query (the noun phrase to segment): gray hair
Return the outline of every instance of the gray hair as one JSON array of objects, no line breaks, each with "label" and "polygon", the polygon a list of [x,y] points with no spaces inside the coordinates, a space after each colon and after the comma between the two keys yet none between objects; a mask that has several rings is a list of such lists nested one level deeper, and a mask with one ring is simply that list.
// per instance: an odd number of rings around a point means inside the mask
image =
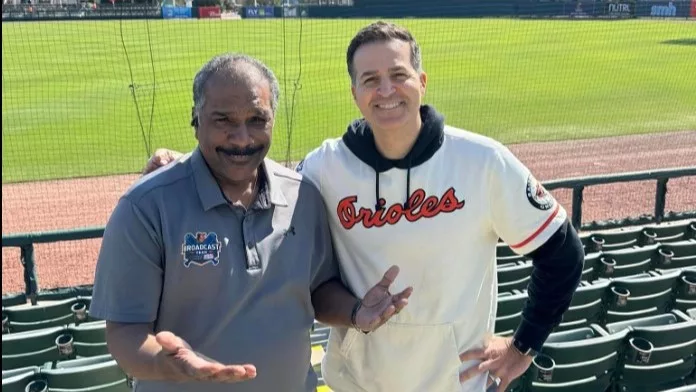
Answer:
[{"label": "gray hair", "polygon": [[239,74],[242,69],[239,65],[249,65],[253,67],[263,75],[269,83],[271,91],[271,107],[274,115],[277,109],[280,93],[279,82],[269,67],[259,60],[247,55],[235,53],[227,53],[216,56],[206,63],[197,73],[193,82],[193,93],[194,109],[197,114],[204,105],[204,97],[205,87],[208,80],[219,72],[227,71],[233,74]]}]

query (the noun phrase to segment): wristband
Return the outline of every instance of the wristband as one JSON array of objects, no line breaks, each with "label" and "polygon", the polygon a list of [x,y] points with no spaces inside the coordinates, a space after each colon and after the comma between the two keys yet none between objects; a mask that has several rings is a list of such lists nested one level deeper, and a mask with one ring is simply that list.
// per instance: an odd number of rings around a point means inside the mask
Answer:
[{"label": "wristband", "polygon": [[365,334],[367,334],[371,331],[365,331],[360,328],[357,324],[356,317],[357,319],[357,313],[362,306],[362,300],[358,299],[352,310],[351,316],[350,319],[352,327],[360,331]]}]

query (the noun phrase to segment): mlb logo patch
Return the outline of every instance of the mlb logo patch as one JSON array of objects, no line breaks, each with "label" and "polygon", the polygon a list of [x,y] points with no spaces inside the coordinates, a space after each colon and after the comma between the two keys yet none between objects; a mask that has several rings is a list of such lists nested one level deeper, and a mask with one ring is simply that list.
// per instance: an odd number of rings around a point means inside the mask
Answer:
[{"label": "mlb logo patch", "polygon": [[192,263],[201,266],[211,263],[215,266],[219,263],[219,259],[221,248],[221,244],[216,233],[212,232],[207,233],[203,232],[196,232],[196,234],[186,233],[182,247],[182,253],[184,261],[184,265],[187,269]]}]

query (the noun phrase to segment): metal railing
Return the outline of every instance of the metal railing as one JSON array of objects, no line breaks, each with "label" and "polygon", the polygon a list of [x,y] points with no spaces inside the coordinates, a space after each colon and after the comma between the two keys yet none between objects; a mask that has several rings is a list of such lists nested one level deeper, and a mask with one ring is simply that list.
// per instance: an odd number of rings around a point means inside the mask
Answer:
[{"label": "metal railing", "polygon": [[[696,167],[687,167],[683,168],[673,168],[636,172],[632,172],[572,178],[548,181],[543,183],[547,190],[564,189],[572,189],[572,205],[571,222],[576,229],[584,231],[598,230],[653,223],[658,224],[663,222],[696,218],[696,205],[693,210],[681,212],[665,212],[666,198],[669,179],[691,176],[696,176]],[[652,180],[656,181],[654,214],[635,217],[630,217],[619,220],[595,221],[582,224],[582,213],[583,193],[586,187],[591,186],[623,182],[643,181]],[[35,265],[34,244],[102,238],[104,231],[104,227],[91,227],[79,229],[31,233],[20,233],[2,236],[2,247],[20,247],[20,260],[24,270],[25,292],[32,304],[36,304],[39,288]]]}]

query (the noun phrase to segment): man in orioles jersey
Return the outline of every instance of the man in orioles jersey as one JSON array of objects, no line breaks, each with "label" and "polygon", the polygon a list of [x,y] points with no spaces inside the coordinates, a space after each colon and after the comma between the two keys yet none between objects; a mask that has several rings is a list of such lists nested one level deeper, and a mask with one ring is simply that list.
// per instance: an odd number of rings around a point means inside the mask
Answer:
[{"label": "man in orioles jersey", "polygon": [[[296,169],[318,187],[327,207],[333,241],[344,282],[361,299],[392,263],[400,266],[400,275],[393,284],[393,290],[414,289],[408,306],[375,331],[366,333],[339,320],[322,320],[333,325],[321,371],[328,386],[335,392],[419,392],[483,391],[492,386],[501,392],[526,369],[568,307],[582,274],[583,247],[563,208],[505,146],[489,138],[446,125],[443,116],[431,106],[422,103],[427,83],[418,44],[407,30],[392,24],[376,21],[358,32],[347,49],[347,64],[354,100],[364,117],[351,123],[341,138],[328,140],[307,155]],[[517,253],[531,256],[534,266],[522,319],[512,338],[493,336],[497,304],[496,245],[500,237]],[[176,155],[163,149],[150,160],[147,171],[167,162]]]}]

